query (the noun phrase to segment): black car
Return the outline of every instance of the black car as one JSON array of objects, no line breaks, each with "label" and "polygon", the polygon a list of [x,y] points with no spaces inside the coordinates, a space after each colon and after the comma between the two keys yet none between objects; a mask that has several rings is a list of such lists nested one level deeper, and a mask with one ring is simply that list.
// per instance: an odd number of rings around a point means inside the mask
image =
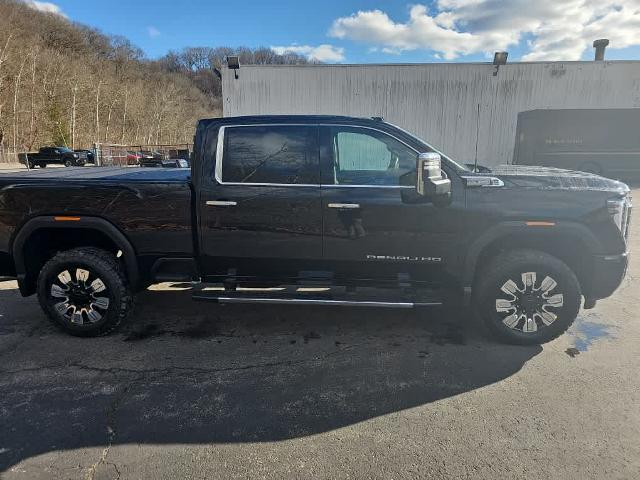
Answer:
[{"label": "black car", "polygon": [[0,228],[0,275],[16,277],[23,296],[36,293],[46,315],[67,333],[83,336],[101,335],[113,330],[130,314],[133,295],[153,283],[165,281],[196,281],[193,298],[224,303],[323,305],[380,308],[409,308],[447,304],[467,305],[498,339],[511,343],[538,344],[560,336],[575,319],[581,306],[592,308],[598,299],[611,296],[626,274],[631,201],[627,185],[594,174],[540,167],[506,166],[475,172],[440,153],[428,143],[382,120],[331,116],[254,116],[202,120],[197,128],[191,169],[80,169],[62,174],[57,170],[0,174]]},{"label": "black car", "polygon": [[20,156],[20,162],[27,165],[31,169],[37,167],[44,168],[50,164],[61,164],[65,166],[84,166],[88,160],[88,156],[86,151],[74,151],[66,147],[41,147],[37,153],[27,153]]}]

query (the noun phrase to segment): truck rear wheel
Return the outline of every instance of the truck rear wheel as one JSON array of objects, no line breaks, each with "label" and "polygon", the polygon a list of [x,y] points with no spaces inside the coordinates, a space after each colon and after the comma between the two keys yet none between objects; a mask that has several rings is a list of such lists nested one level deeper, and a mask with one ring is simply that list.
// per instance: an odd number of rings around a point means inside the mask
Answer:
[{"label": "truck rear wheel", "polygon": [[105,250],[89,247],[84,247],[58,253],[46,263],[39,273],[37,291],[40,305],[49,318],[55,325],[71,335],[87,337],[104,335],[116,329],[130,314],[133,306],[133,297],[126,278],[115,256]]},{"label": "truck rear wheel", "polygon": [[479,273],[477,284],[474,290],[474,307],[488,329],[498,339],[507,343],[527,345],[542,344],[558,337],[566,331],[576,318],[580,307],[581,294],[578,280],[569,267],[560,260],[544,252],[523,249],[511,251],[497,256]]}]

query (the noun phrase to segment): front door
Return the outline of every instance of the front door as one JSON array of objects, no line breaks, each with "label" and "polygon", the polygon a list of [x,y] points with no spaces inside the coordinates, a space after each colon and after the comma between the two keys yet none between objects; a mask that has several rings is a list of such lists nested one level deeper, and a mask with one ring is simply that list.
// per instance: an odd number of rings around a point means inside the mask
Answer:
[{"label": "front door", "polygon": [[199,208],[201,215],[200,239],[202,252],[201,265],[206,277],[218,276],[255,277],[281,279],[297,276],[298,271],[316,268],[322,259],[322,224],[320,198],[318,146],[318,130],[316,126],[302,125],[266,125],[231,126],[220,127],[215,170],[203,183]]},{"label": "front door", "polygon": [[388,133],[372,128],[336,125],[321,127],[321,166],[323,174],[322,203],[324,222],[324,258],[339,275],[351,281],[359,281],[368,279],[396,281],[400,278],[423,282],[439,283],[444,279],[443,270],[455,239],[454,229],[447,226],[448,207],[437,207],[416,193],[415,187],[417,151]]}]

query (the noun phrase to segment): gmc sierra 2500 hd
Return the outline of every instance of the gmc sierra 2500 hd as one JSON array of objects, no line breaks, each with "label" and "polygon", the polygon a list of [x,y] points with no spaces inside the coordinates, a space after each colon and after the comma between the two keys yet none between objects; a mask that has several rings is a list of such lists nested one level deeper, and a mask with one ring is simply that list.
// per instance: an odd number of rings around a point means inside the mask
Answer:
[{"label": "gmc sierra 2500 hd", "polygon": [[44,312],[55,324],[71,334],[86,336],[105,334],[119,325],[131,313],[133,294],[155,282],[194,280],[193,298],[228,303],[280,303],[407,308],[441,303],[450,298],[464,300],[497,338],[511,343],[538,344],[560,336],[576,318],[583,299],[585,309],[613,293],[622,281],[627,267],[627,236],[631,204],[627,185],[591,174],[539,167],[503,166],[477,173],[454,162],[420,139],[380,119],[327,116],[258,116],[202,120],[197,127],[191,170],[109,168],[45,170],[0,175],[0,275],[17,278],[22,295],[37,294]]}]

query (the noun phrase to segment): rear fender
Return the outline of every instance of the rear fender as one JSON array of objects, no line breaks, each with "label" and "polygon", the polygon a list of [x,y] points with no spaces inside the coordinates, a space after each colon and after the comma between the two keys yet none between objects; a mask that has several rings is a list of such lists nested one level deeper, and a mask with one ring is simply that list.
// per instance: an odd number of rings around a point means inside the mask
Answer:
[{"label": "rear fender", "polygon": [[25,244],[32,235],[41,229],[63,229],[67,228],[96,230],[107,236],[122,252],[122,257],[125,265],[127,276],[131,285],[134,289],[138,287],[140,280],[137,257],[133,246],[120,230],[107,220],[97,217],[91,217],[81,216],[79,220],[70,222],[60,220],[61,217],[51,216],[38,216],[27,221],[15,235],[10,247],[15,265],[16,274],[21,292],[24,296],[32,294],[25,280],[27,273],[24,251]]}]

